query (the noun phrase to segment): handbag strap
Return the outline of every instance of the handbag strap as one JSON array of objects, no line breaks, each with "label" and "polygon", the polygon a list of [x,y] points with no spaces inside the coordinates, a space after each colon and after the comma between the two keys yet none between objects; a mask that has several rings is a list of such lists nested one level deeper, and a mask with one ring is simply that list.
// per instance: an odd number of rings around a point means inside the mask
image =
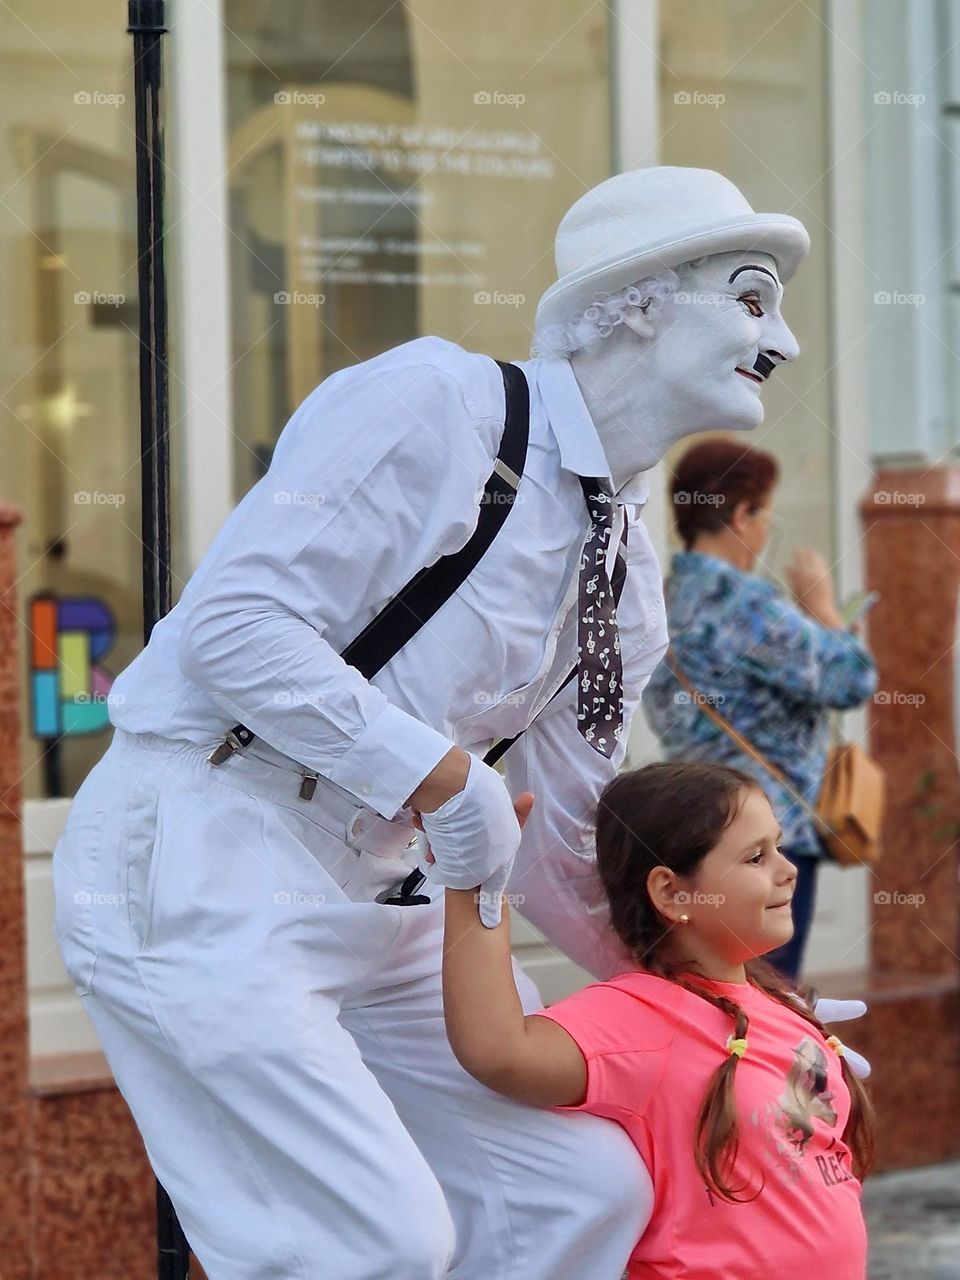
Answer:
[{"label": "handbag strap", "polygon": [[824,820],[793,785],[783,772],[763,755],[711,705],[707,699],[694,688],[680,667],[674,651],[670,647],[664,657],[665,663],[688,692],[694,704],[702,710],[747,754],[759,763],[782,784],[794,800],[800,804],[819,830],[824,830]]}]

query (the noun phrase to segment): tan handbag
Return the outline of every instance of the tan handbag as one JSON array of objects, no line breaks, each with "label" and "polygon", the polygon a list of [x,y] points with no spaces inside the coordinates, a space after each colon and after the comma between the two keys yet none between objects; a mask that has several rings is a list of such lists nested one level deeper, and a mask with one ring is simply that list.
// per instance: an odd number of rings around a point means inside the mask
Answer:
[{"label": "tan handbag", "polygon": [[765,758],[694,689],[681,669],[672,650],[668,650],[664,660],[697,705],[735,741],[740,748],[756,760],[779,781],[810,817],[825,848],[832,860],[843,866],[874,865],[880,856],[880,835],[885,804],[886,779],[883,769],[856,742],[838,742],[831,748],[826,761],[824,775],[815,808],[808,803],[779,768]]}]

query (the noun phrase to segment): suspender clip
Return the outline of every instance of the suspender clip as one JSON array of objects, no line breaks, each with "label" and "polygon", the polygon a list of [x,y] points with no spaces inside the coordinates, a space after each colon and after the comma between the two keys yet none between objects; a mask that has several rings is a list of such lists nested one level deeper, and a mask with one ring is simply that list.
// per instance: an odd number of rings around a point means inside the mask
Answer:
[{"label": "suspender clip", "polygon": [[299,799],[306,801],[312,800],[316,790],[318,778],[318,773],[307,770],[302,776],[302,780],[299,792]]},{"label": "suspender clip", "polygon": [[255,735],[242,724],[238,724],[229,730],[223,740],[207,757],[209,763],[215,766],[219,766],[226,760],[253,741]]},{"label": "suspender clip", "polygon": [[424,872],[417,866],[404,880],[399,886],[394,886],[386,889],[376,896],[375,902],[390,905],[429,905],[431,901],[430,897],[417,892],[426,882],[427,878]]}]

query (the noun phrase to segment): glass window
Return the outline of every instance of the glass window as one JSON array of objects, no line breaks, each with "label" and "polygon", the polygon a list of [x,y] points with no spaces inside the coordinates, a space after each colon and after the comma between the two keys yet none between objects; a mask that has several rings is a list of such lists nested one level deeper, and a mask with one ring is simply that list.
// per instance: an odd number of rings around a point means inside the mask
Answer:
[{"label": "glass window", "polygon": [[[835,434],[831,411],[831,370],[837,358],[831,339],[829,280],[831,247],[828,212],[830,162],[827,145],[823,5],[813,1],[799,5],[763,0],[674,0],[660,7],[661,163],[715,168],[738,185],[756,210],[790,213],[806,225],[813,247],[785,291],[784,314],[802,349],[797,362],[772,378],[764,390],[765,421],[759,428],[742,436],[744,443],[775,453],[782,467],[774,505],[784,527],[774,534],[763,563],[781,581],[792,544],[816,545],[831,564],[835,557],[833,458]],[[667,457],[669,466],[689,444],[682,441]]]},{"label": "glass window", "polygon": [[73,794],[110,739],[105,698],[112,676],[132,659],[142,645],[136,233],[131,39],[126,32],[125,9],[80,6],[59,0],[41,5],[14,0],[0,7],[0,229],[6,285],[0,316],[0,493],[25,511],[18,535],[17,607],[26,624],[21,632],[24,794],[29,799]]},{"label": "glass window", "polygon": [[263,0],[225,0],[231,204],[231,264],[237,499],[263,472],[280,429],[299,402],[330,373],[423,334],[434,334],[501,358],[527,358],[536,300],[554,277],[553,236],[559,217],[581,193],[609,175],[611,163],[607,9],[584,0],[559,0],[535,7],[495,0],[471,8],[425,0],[315,0],[278,6]]}]

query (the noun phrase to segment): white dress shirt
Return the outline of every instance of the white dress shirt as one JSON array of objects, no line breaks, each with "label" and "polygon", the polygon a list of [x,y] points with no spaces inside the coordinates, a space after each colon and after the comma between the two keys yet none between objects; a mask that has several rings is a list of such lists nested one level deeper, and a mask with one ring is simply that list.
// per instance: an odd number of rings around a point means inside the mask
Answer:
[{"label": "white dress shirt", "polygon": [[[519,361],[530,386],[530,435],[525,469],[514,505],[495,540],[460,589],[369,683],[338,655],[418,570],[465,545],[477,525],[481,495],[498,452],[504,417],[503,375],[493,360],[436,337],[423,337],[326,378],[298,407],[280,435],[269,470],[229,516],[171,612],[156,625],[147,648],[116,678],[109,697],[111,722],[124,729],[209,744],[239,720],[270,745],[338,785],[385,818],[392,818],[453,744],[482,756],[497,738],[516,734],[544,707],[575,663],[578,560],[591,522],[577,475],[611,477],[599,440],[568,360]],[[639,514],[649,488],[643,473],[621,487],[609,551],[611,572],[625,513],[629,512],[627,575],[617,612],[623,661],[624,732],[610,761],[588,745],[576,728],[576,684],[574,680],[503,758],[510,794],[529,788],[538,797],[522,838],[510,891],[523,895],[522,913],[590,971],[616,969],[592,881],[592,824],[597,795],[624,762],[629,726],[644,687],[668,645],[660,566]]]}]

